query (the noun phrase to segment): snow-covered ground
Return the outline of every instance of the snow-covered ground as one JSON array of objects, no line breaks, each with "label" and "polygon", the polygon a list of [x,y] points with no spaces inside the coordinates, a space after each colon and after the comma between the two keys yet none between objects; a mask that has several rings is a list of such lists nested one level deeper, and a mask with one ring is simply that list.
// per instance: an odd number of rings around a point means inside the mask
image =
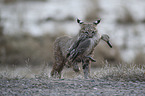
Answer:
[{"label": "snow-covered ground", "polygon": [[[8,4],[4,4],[0,1],[0,15],[2,19],[1,23],[4,25],[4,30],[5,34],[11,34],[15,32],[29,32],[34,35],[41,35],[45,33],[49,33],[51,34],[61,32],[65,32],[70,35],[74,35],[78,33],[79,27],[75,20],[77,18],[81,18],[79,19],[84,20],[89,11],[93,10],[93,8],[99,5],[100,11],[99,16],[102,20],[98,27],[99,32],[102,34],[106,33],[110,35],[111,39],[111,41],[119,47],[122,55],[122,58],[126,61],[131,61],[137,53],[141,50],[145,51],[145,23],[141,23],[139,22],[145,20],[145,0],[50,0],[35,1],[31,0],[33,1],[21,1]],[[131,15],[134,20],[135,24],[117,24],[116,21],[119,18],[123,18],[124,16],[125,8],[129,11]],[[66,20],[66,18],[70,18],[74,18],[74,20],[69,20],[71,19]],[[123,49],[121,47],[125,45],[127,46]],[[98,3],[99,4],[94,4],[94,3]]]}]

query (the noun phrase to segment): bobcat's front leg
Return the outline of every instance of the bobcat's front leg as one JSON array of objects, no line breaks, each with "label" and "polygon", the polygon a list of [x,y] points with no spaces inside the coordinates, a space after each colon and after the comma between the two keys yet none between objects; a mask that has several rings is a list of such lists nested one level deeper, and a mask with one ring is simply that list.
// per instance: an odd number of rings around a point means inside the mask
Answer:
[{"label": "bobcat's front leg", "polygon": [[90,65],[90,59],[86,58],[87,59],[82,60],[82,66],[84,74],[84,78],[86,79],[90,78],[90,67],[89,69]]}]

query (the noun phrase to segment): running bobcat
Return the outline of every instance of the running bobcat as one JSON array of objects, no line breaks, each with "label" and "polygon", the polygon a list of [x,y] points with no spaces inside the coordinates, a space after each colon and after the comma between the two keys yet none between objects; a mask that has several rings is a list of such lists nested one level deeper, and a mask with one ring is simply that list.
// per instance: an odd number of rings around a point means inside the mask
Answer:
[{"label": "running bobcat", "polygon": [[94,49],[101,39],[104,40],[112,49],[112,46],[109,41],[109,36],[105,34],[101,36],[98,32],[96,28],[97,24],[101,23],[100,22],[100,20],[98,20],[94,22],[91,24],[85,23],[82,21],[78,19],[77,18],[77,22],[80,24],[81,28],[79,32],[79,34],[74,37],[65,36],[57,38],[54,44],[54,55],[55,61],[51,72],[51,76],[61,78],[61,71],[62,71],[64,66],[67,64],[68,66],[72,66],[74,71],[77,72],[79,72],[79,68],[77,64],[78,63],[82,62],[82,67],[84,71],[84,78],[88,78],[89,76],[90,66],[90,61],[96,62],[95,61],[92,57],[91,57],[94,50]]}]

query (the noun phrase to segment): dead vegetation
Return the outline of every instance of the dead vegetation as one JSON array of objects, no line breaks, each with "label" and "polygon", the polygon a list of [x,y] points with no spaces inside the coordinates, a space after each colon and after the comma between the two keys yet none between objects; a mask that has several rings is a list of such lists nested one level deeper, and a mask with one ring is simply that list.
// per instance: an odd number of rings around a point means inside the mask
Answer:
[{"label": "dead vegetation", "polygon": [[[51,66],[50,66],[53,62],[53,43],[57,36],[59,35],[48,35],[48,34],[41,36],[36,37],[32,36],[29,34],[18,34],[16,35],[3,35],[5,38],[6,44],[5,42],[5,46],[6,54],[5,52],[6,59],[1,62],[1,66],[5,64],[5,67],[1,67],[0,78],[18,78],[16,79],[23,78],[49,78],[49,74],[51,70]],[[99,46],[97,46],[95,51],[94,54],[94,58],[95,58],[97,62],[96,62],[91,65],[92,67],[91,69],[92,77],[96,79],[114,80],[133,81],[144,81],[145,79],[145,70],[144,55],[143,53],[138,54],[135,59],[136,63],[132,64],[120,63],[119,62],[123,61],[120,59],[120,55],[117,47],[114,45],[112,49],[107,46],[104,42],[100,42]],[[77,74],[72,70],[65,68],[63,72],[63,78],[81,78],[83,77],[83,72],[81,72],[82,74]],[[59,36],[64,34],[60,33]],[[2,55],[0,59],[1,61],[2,59]]]},{"label": "dead vegetation", "polygon": [[25,64],[25,60],[26,62],[29,58],[29,64],[34,65],[40,65],[45,62],[51,64],[53,59],[53,52],[52,54],[53,48],[53,42],[57,36],[51,36],[47,34],[42,36],[37,36],[39,37],[32,36],[29,34],[19,34],[19,35],[14,34],[12,35],[5,35],[4,37],[6,42],[4,46],[5,50],[5,59],[4,61],[2,56],[0,59],[0,60],[4,62],[1,62],[1,65],[14,65],[21,66]]},{"label": "dead vegetation", "polygon": [[[47,65],[52,65],[53,61],[53,43],[57,37],[64,35],[64,33],[62,33],[55,35],[45,34],[41,36],[38,36],[36,37],[26,33],[24,34],[23,34],[3,35],[5,34],[1,35],[0,48],[0,65],[14,65],[19,66],[26,65],[26,61],[30,63],[28,64],[34,66],[38,65],[39,66],[45,63],[49,64]],[[94,59],[96,59],[96,62],[92,63],[91,67],[102,67],[104,66],[106,61],[113,66],[117,66],[118,64],[123,62],[120,56],[119,49],[113,43],[113,48],[109,48],[107,44],[105,42],[101,41],[97,47],[95,48],[94,55]],[[144,53],[142,52],[138,54],[134,60],[134,63],[137,64],[143,65],[145,64],[144,57]]]},{"label": "dead vegetation", "polygon": [[138,66],[138,64],[132,64],[134,63],[130,64],[127,64],[123,63],[125,64],[120,64],[116,67],[111,67],[109,64],[109,63],[105,65],[105,67],[100,70],[99,70],[95,72],[94,73],[94,77],[101,78],[108,80],[123,81],[145,81],[145,66]]},{"label": "dead vegetation", "polygon": [[[44,62],[50,64],[48,65],[52,65],[53,61],[53,42],[55,41],[56,37],[58,37],[62,35],[64,35],[64,33],[62,33],[55,35],[46,34],[42,36],[38,36],[36,37],[26,33],[22,34],[20,34],[16,33],[18,34],[8,35],[3,35],[2,38],[3,36],[5,42],[0,42],[4,44],[3,46],[1,43],[1,47],[2,45],[3,49],[1,49],[1,55],[0,57],[1,65],[12,65],[21,66],[26,64],[26,61],[28,61],[30,65],[34,65],[34,66],[38,65],[38,66],[44,63]],[[114,48],[109,48],[104,42],[100,42],[99,46],[97,46],[95,52],[94,51],[95,56],[95,60],[96,58],[97,62],[91,65],[94,67],[101,67],[102,63],[101,65],[102,62],[107,60],[110,63],[114,63],[114,64],[121,61],[119,52],[118,51],[117,46],[116,48],[114,44]]]},{"label": "dead vegetation", "polygon": [[[91,75],[92,79],[102,79],[106,80],[121,81],[135,81],[133,82],[140,81],[145,81],[145,65],[144,67],[139,66],[136,64],[130,63],[132,64],[118,64],[118,66],[114,67],[112,67],[107,61],[104,66],[101,68],[92,68],[91,71]],[[15,67],[9,69],[8,66],[4,71],[4,67],[2,70],[1,68],[0,77],[2,79],[18,79],[27,78],[44,79],[44,81],[47,77],[47,79],[49,78],[51,79],[49,75],[51,67],[46,64],[40,67],[34,67],[28,66],[21,68],[13,68]],[[66,67],[62,74],[63,76],[62,80],[63,79],[83,79],[83,73],[81,70],[80,74],[77,74],[69,69],[66,69]]]},{"label": "dead vegetation", "polygon": [[118,13],[119,14],[120,14],[118,18],[117,20],[116,20],[118,24],[124,24],[122,25],[127,24],[132,24],[136,23],[135,19],[133,18],[132,14],[129,9],[125,6],[121,7],[123,8],[122,11],[124,11],[120,13],[122,14]]}]

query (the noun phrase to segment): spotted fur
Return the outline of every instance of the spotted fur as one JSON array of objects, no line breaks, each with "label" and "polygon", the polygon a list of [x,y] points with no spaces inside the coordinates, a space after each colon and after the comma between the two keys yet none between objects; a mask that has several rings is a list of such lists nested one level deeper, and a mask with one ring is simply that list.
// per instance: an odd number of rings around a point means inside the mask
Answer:
[{"label": "spotted fur", "polygon": [[[55,59],[51,73],[51,76],[54,77],[61,78],[61,73],[65,65],[72,66],[74,71],[77,72],[79,72],[79,68],[77,64],[81,62],[82,62],[82,67],[84,71],[84,78],[88,78],[89,77],[90,65],[90,58],[86,58],[84,57],[88,57],[92,56],[94,49],[97,45],[99,42],[101,38],[101,36],[98,32],[97,28],[96,27],[98,23],[99,25],[100,20],[94,22],[90,24],[91,23],[86,23],[78,19],[77,20],[81,28],[79,32],[76,36],[72,37],[66,36],[59,37],[55,40],[54,45],[54,59]],[[79,52],[82,51],[81,55],[80,55],[72,61],[71,60],[70,58],[72,54],[77,52],[76,50],[80,50]]]}]

